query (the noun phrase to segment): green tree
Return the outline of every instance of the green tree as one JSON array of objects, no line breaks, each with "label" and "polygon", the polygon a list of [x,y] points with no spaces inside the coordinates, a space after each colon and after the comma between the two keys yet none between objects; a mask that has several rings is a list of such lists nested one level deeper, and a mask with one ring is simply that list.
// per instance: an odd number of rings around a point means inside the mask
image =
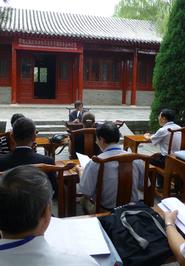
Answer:
[{"label": "green tree", "polygon": [[170,108],[174,110],[177,114],[176,121],[181,125],[185,125],[185,1],[180,0],[176,0],[173,6],[172,11],[170,15],[166,33],[161,44],[159,53],[156,58],[156,64],[154,69],[153,82],[153,86],[155,91],[155,95],[154,100],[152,104],[152,110],[150,118],[151,129],[155,130],[158,126],[157,119],[158,114],[162,108]]},{"label": "green tree", "polygon": [[158,27],[159,32],[163,34],[165,32],[166,26],[171,8],[174,1],[175,0],[121,0],[115,7],[114,16],[132,19],[150,20],[156,23],[157,29]]}]

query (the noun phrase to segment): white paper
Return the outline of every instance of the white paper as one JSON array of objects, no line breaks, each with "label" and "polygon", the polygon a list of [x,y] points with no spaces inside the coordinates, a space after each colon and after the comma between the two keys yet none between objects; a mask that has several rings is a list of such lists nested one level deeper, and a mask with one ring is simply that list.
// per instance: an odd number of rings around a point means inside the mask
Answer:
[{"label": "white paper", "polygon": [[84,254],[91,255],[110,254],[110,252],[101,230],[98,219],[96,217],[90,218],[83,218],[61,219],[52,217],[50,224],[45,234],[45,238],[51,246],[60,251],[65,252],[69,254]]},{"label": "white paper", "polygon": [[79,118],[80,112],[81,111],[77,111],[77,118]]},{"label": "white paper", "polygon": [[176,224],[184,234],[185,232],[185,206],[181,201],[174,197],[170,197],[170,198],[163,199],[158,205],[164,212],[167,211],[171,211],[178,210],[177,218],[176,220]]},{"label": "white paper", "polygon": [[80,153],[76,153],[77,156],[80,163],[81,167],[85,168],[85,167],[87,164],[91,159],[86,155]]}]

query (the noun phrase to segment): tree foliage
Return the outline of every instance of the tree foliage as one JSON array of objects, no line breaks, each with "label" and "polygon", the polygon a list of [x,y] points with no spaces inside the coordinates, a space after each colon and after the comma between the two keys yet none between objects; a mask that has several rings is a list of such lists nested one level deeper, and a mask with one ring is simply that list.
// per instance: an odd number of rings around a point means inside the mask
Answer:
[{"label": "tree foliage", "polygon": [[156,58],[156,64],[154,69],[153,82],[153,86],[155,91],[155,95],[154,100],[152,104],[152,111],[150,117],[150,123],[153,130],[157,128],[157,118],[158,114],[162,108],[169,108],[173,109],[176,113],[177,117],[176,118],[177,122],[181,125],[185,125],[185,1],[180,0],[176,0],[173,6],[172,11],[170,15],[166,33],[161,44],[159,53]]},{"label": "tree foliage", "polygon": [[169,14],[171,10],[172,5],[174,1],[175,0],[120,0],[120,1],[117,6],[116,4],[114,15],[115,16],[132,19],[150,20],[156,23],[157,28],[158,28],[160,33],[164,33],[165,31],[168,20]]}]

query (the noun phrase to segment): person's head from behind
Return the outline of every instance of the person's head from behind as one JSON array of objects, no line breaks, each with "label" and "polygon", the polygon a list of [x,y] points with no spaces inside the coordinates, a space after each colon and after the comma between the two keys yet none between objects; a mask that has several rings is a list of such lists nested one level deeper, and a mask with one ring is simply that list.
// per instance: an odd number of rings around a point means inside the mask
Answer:
[{"label": "person's head from behind", "polygon": [[95,118],[94,114],[93,114],[89,112],[85,112],[83,115],[82,119],[83,127],[88,128],[94,127],[95,123]]},{"label": "person's head from behind", "polygon": [[159,122],[160,126],[162,126],[168,122],[174,121],[175,117],[175,112],[173,110],[169,109],[165,108],[167,109],[162,109],[158,117]]},{"label": "person's head from behind", "polygon": [[9,236],[15,236],[39,235],[43,234],[47,228],[50,221],[51,213],[51,209],[52,189],[49,181],[46,174],[33,166],[25,165],[16,167],[8,171],[3,174],[0,180],[0,228],[3,233],[3,236],[7,238]]},{"label": "person's head from behind", "polygon": [[76,102],[75,100],[74,106],[77,111],[82,111],[83,107],[83,103],[79,100],[77,100]]},{"label": "person's head from behind", "polygon": [[13,136],[17,146],[31,146],[35,139],[36,135],[36,130],[34,122],[30,119],[23,117],[24,118],[19,118],[13,125]]},{"label": "person's head from behind", "polygon": [[11,126],[13,127],[13,125],[16,121],[17,120],[21,118],[26,117],[22,114],[20,113],[16,113],[12,115],[10,122],[11,122]]},{"label": "person's head from behind", "polygon": [[118,143],[120,138],[120,134],[119,130],[116,125],[115,123],[111,122],[105,122],[105,123],[97,127],[96,130],[97,143],[102,150],[104,150],[108,145]]}]

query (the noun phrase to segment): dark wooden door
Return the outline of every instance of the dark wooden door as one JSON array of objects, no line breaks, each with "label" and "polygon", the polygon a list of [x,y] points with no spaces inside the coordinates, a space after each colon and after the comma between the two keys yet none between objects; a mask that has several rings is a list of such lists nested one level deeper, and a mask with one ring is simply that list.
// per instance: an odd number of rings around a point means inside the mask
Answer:
[{"label": "dark wooden door", "polygon": [[40,55],[42,56],[37,56],[35,60],[34,73],[34,98],[39,99],[55,99],[56,87],[56,81],[55,83],[56,77],[56,57],[53,55]]}]

